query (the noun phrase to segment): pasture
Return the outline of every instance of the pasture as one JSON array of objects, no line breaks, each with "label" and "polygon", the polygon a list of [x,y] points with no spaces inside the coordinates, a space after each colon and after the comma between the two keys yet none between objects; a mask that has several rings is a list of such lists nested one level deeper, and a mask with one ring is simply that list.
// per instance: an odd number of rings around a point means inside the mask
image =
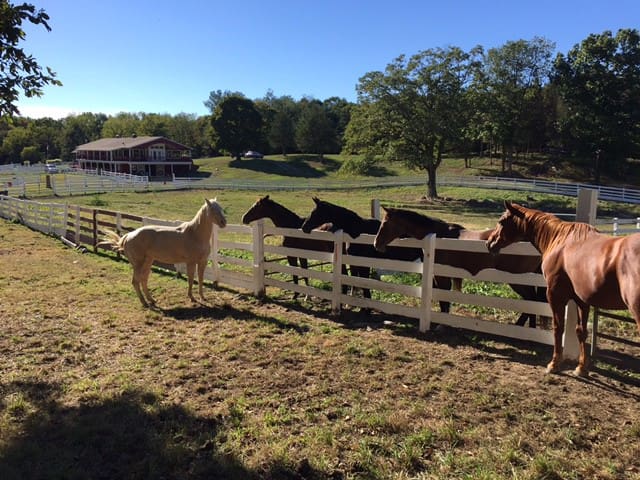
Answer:
[{"label": "pasture", "polygon": [[[3,320],[0,341],[0,478],[408,478],[445,479],[449,478],[522,479],[587,478],[610,479],[640,478],[640,368],[637,349],[618,344],[608,357],[625,361],[627,369],[605,361],[596,362],[590,378],[542,374],[551,349],[448,328],[420,334],[415,322],[399,317],[345,310],[340,318],[331,317],[328,304],[293,300],[272,289],[264,301],[234,290],[205,288],[206,304],[190,304],[185,298],[186,281],[171,274],[152,273],[151,286],[161,308],[155,311],[142,308],[130,284],[131,266],[108,255],[83,254],[65,247],[58,240],[2,220],[0,224],[0,316]],[[241,215],[261,193],[224,191],[102,195],[72,199],[76,203],[174,220],[189,218],[206,197],[216,194],[230,223],[240,223]],[[455,198],[477,198],[454,190],[440,193],[453,199],[435,204],[429,214],[477,228],[493,226],[502,207],[481,191],[477,204]],[[381,192],[331,192],[331,200],[367,214],[371,197],[416,200],[416,188]],[[276,198],[305,216],[312,208],[311,193],[284,192]],[[571,212],[566,200],[550,197],[537,200]]]}]

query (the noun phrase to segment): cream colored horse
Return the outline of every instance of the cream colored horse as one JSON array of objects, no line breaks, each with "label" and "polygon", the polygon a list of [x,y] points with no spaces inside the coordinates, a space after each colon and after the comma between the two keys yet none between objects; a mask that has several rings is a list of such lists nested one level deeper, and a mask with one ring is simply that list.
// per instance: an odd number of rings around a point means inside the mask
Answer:
[{"label": "cream colored horse", "polygon": [[101,246],[108,245],[125,254],[133,268],[132,284],[143,306],[156,305],[147,285],[152,264],[155,260],[168,264],[185,263],[187,268],[188,284],[188,295],[191,300],[195,301],[192,291],[195,270],[197,266],[199,294],[204,301],[203,286],[203,277],[210,253],[212,232],[214,223],[223,229],[227,224],[222,208],[215,199],[205,199],[205,203],[199,210],[192,220],[175,227],[149,225],[141,227],[120,237],[116,232],[105,230],[105,239],[96,245]]}]

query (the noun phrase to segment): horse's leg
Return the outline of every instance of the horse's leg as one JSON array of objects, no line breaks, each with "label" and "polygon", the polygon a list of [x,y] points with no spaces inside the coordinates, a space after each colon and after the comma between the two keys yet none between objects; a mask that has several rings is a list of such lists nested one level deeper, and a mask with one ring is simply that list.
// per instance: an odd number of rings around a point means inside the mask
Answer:
[{"label": "horse's leg", "polygon": [[576,327],[576,334],[578,338],[580,352],[579,357],[578,365],[575,370],[575,374],[579,376],[588,376],[589,360],[586,344],[587,333],[587,324],[590,307],[582,303],[578,307],[578,317]]},{"label": "horse's leg", "polygon": [[[538,298],[537,288],[533,286],[520,285],[514,284],[510,284],[510,287],[519,295],[526,300],[537,300]],[[529,321],[529,327],[534,328],[536,327],[536,315],[522,312],[516,321],[516,325],[523,326]]]},{"label": "horse's leg", "polygon": [[194,276],[196,267],[196,263],[188,263],[186,264],[188,283],[188,296],[191,300],[193,302],[197,301],[193,295],[192,290],[194,280]]},{"label": "horse's leg", "polygon": [[[434,287],[439,289],[446,290],[451,290],[453,282],[450,277],[445,277],[435,276],[433,282]],[[444,301],[439,302],[440,307],[440,311],[444,313],[449,313],[450,309],[450,302]]]},{"label": "horse's leg", "polygon": [[[302,258],[298,258],[299,263],[301,268],[306,269],[308,268],[308,260],[305,258],[300,257]],[[306,286],[309,286],[309,280],[307,276],[303,277],[303,278],[305,282]]]},{"label": "horse's leg", "polygon": [[148,288],[148,282],[149,276],[151,272],[151,267],[153,263],[153,258],[146,258],[142,264],[139,277],[141,286],[149,304],[149,305],[154,306],[155,302]]},{"label": "horse's leg", "polygon": [[[297,267],[298,265],[298,261],[297,257],[293,256],[287,256],[287,260],[289,265],[293,267]],[[294,284],[298,285],[299,281],[297,274],[293,274],[293,280]],[[293,298],[295,299],[297,298],[299,294],[297,294],[299,293],[294,291]]]},{"label": "horse's leg", "polygon": [[564,301],[552,298],[551,291],[550,288],[547,295],[552,312],[554,341],[553,355],[551,362],[547,365],[546,372],[549,373],[554,373],[558,371],[563,359],[563,351],[562,338],[564,333],[566,300]]},{"label": "horse's leg", "polygon": [[137,266],[133,264],[132,285],[140,301],[145,308],[149,306],[145,298],[142,293],[140,285],[141,283],[141,275],[140,270],[142,267],[142,265]]},{"label": "horse's leg", "polygon": [[[362,266],[350,266],[352,276],[353,275],[362,278],[369,278],[370,274],[370,268]],[[371,299],[371,294],[370,289],[366,288],[362,288],[363,293],[363,297],[367,299]]]},{"label": "horse's leg", "polygon": [[208,258],[205,258],[204,261],[198,262],[197,266],[198,274],[198,288],[200,297],[204,302],[205,300],[203,287],[204,285],[204,273],[208,262]]}]

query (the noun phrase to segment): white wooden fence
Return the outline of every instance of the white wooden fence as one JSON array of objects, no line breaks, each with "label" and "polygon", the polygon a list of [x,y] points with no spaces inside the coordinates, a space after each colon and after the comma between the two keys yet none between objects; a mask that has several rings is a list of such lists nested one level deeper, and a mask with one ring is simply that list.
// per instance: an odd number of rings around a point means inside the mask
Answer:
[{"label": "white wooden fence", "polygon": [[[554,344],[551,331],[525,327],[435,310],[432,305],[441,300],[470,305],[550,316],[548,303],[496,297],[433,288],[433,275],[513,284],[545,286],[544,278],[538,274],[511,274],[490,269],[484,270],[473,276],[464,270],[433,263],[436,249],[465,250],[486,253],[485,242],[437,238],[429,236],[422,240],[402,239],[394,241],[391,245],[423,249],[425,261],[411,262],[351,256],[343,252],[344,242],[372,244],[374,235],[362,235],[355,240],[341,231],[304,233],[300,230],[276,228],[259,221],[249,226],[228,224],[225,229],[214,228],[210,266],[206,269],[205,278],[210,281],[248,290],[260,296],[267,287],[274,287],[324,299],[330,302],[335,313],[339,313],[345,304],[418,319],[420,331],[427,331],[433,322],[440,324],[545,344]],[[79,239],[79,208],[22,200],[0,195],[0,216],[21,222],[39,231]],[[349,276],[342,273],[342,265],[357,265],[386,270],[421,274],[421,284],[417,286],[392,283],[384,280]],[[333,252],[325,252],[286,248],[265,240],[282,235],[333,242]],[[341,291],[345,285],[405,296],[408,302],[398,303],[376,299],[367,299]],[[578,355],[570,314],[566,324],[565,355],[570,358]],[[304,269],[287,265],[280,260],[287,256],[305,257],[314,265],[323,264],[322,268]],[[504,253],[528,255],[537,253],[529,243],[520,243],[506,248]],[[316,280],[311,286],[293,284],[285,279],[294,274]],[[179,224],[145,217],[143,224]],[[120,231],[120,218],[127,214],[116,214],[116,229]]]}]

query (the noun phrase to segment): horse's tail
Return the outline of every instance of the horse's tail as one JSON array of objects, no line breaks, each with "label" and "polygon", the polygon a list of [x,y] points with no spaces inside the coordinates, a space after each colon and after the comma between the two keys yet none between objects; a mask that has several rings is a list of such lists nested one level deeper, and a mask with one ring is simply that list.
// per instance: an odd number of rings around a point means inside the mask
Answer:
[{"label": "horse's tail", "polygon": [[103,240],[102,240],[96,244],[96,247],[101,247],[108,246],[115,250],[119,252],[123,252],[124,248],[123,241],[126,236],[121,236],[117,233],[111,230],[107,229],[103,229],[102,232],[104,235]]}]

